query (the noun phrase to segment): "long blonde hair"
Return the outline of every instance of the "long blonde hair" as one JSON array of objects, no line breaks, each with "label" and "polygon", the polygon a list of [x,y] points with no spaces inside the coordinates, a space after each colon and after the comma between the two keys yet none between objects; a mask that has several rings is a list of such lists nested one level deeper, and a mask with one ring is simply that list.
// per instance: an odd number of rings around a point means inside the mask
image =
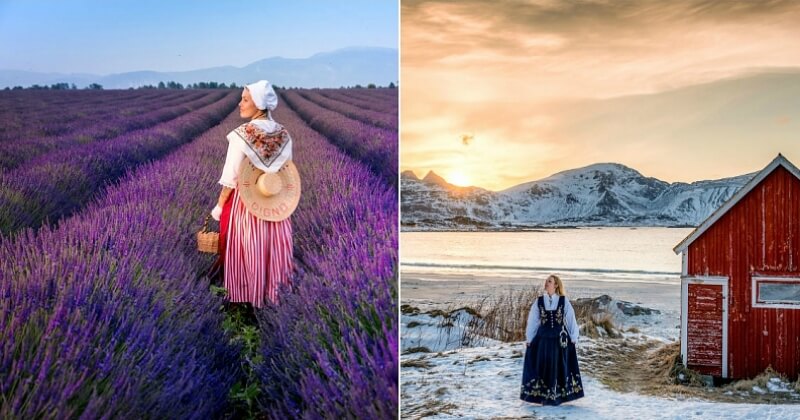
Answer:
[{"label": "long blonde hair", "polygon": [[562,281],[559,276],[555,275],[556,274],[551,274],[546,280],[550,278],[553,278],[556,287],[555,291],[558,295],[563,296],[567,296],[566,291]]}]

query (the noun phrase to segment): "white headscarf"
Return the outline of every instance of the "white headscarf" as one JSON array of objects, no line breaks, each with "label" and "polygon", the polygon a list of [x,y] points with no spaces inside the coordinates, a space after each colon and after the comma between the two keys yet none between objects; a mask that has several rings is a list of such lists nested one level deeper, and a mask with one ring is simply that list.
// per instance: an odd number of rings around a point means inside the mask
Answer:
[{"label": "white headscarf", "polygon": [[253,100],[258,109],[263,110],[274,110],[276,107],[278,102],[278,98],[270,82],[266,80],[261,80],[254,83],[246,85],[247,89],[249,90]]}]

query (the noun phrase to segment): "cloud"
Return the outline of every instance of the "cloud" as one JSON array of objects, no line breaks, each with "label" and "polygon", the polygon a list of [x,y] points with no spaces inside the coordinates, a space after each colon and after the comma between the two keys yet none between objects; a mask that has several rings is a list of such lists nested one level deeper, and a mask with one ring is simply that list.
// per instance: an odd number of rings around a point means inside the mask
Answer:
[{"label": "cloud", "polygon": [[[484,80],[488,74],[503,75],[510,79],[528,82],[521,93],[551,97],[572,96],[607,97],[638,93],[648,93],[711,81],[740,74],[753,66],[794,66],[800,59],[800,49],[796,48],[798,31],[795,22],[800,21],[800,3],[785,1],[760,2],[700,1],[505,1],[439,2],[435,1],[403,3],[403,66],[410,71],[421,69],[451,75],[455,72],[469,72]],[[558,86],[540,94],[529,86],[538,81]]]},{"label": "cloud", "polygon": [[[402,99],[402,165],[420,167],[425,151],[437,145],[439,165],[450,165],[466,150],[493,159],[506,168],[485,172],[486,184],[499,188],[515,179],[536,179],[572,167],[604,161],[621,161],[636,151],[642,158],[628,163],[644,173],[658,174],[666,179],[692,180],[716,175],[692,170],[678,173],[666,163],[685,153],[673,145],[702,141],[702,136],[726,136],[743,142],[746,137],[710,125],[737,124],[737,119],[710,113],[727,102],[726,91],[717,92],[711,102],[670,93],[769,72],[777,68],[800,69],[800,3],[789,1],[555,1],[551,0],[443,1],[405,1],[401,2]],[[748,118],[748,136],[762,129],[776,142],[771,148],[783,144],[783,133],[795,126],[782,117],[798,113],[787,101],[764,121]],[[482,140],[466,149],[463,141],[455,148],[452,138],[469,132]],[[699,161],[713,161],[713,147],[693,150]],[[747,100],[739,100],[727,112],[748,115]],[[751,95],[770,94],[781,91],[762,83]],[[743,174],[747,159],[728,158],[741,164]],[[636,109],[644,103],[652,112]],[[749,145],[739,149],[752,151]]]}]

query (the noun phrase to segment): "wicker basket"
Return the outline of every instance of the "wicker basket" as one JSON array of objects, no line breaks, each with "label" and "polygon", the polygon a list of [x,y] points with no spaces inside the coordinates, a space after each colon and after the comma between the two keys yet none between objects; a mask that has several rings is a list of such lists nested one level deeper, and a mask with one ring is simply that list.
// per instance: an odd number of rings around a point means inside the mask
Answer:
[{"label": "wicker basket", "polygon": [[208,230],[208,226],[210,217],[210,215],[205,218],[203,227],[197,234],[198,250],[205,253],[209,253],[216,254],[220,251],[218,249],[219,239],[219,232],[212,232]]}]

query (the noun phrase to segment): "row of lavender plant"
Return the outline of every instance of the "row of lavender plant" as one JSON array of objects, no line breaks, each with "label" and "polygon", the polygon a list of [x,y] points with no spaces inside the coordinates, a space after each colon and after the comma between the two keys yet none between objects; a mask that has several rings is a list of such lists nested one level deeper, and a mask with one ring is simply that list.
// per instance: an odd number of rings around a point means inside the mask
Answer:
[{"label": "row of lavender plant", "polygon": [[61,221],[56,228],[44,227],[36,232],[29,229],[15,239],[0,239],[0,342],[0,418],[220,418],[229,411],[227,395],[232,385],[242,379],[240,345],[228,343],[233,338],[223,332],[222,298],[210,295],[208,281],[198,281],[197,272],[208,264],[209,258],[197,252],[193,234],[214,199],[215,191],[207,187],[216,183],[225,150],[224,135],[241,122],[233,113],[224,122],[164,159],[139,167],[78,215]]},{"label": "row of lavender plant", "polygon": [[380,112],[371,110],[327,97],[321,94],[318,89],[306,89],[296,91],[303,97],[325,108],[342,114],[353,119],[372,125],[390,130],[397,131],[398,127],[398,117],[397,113]]},{"label": "row of lavender plant", "polygon": [[365,163],[389,184],[396,188],[398,172],[398,132],[377,127],[349,118],[340,113],[326,109],[304,98],[296,90],[284,90],[279,94],[284,100],[309,126],[323,135],[351,156]]},{"label": "row of lavender plant", "polygon": [[105,105],[121,105],[128,101],[160,98],[174,94],[178,94],[182,91],[173,90],[166,96],[166,90],[59,90],[52,91],[32,90],[0,91],[0,105],[13,108],[0,111],[0,115],[4,116],[8,114],[43,118],[38,111],[56,112],[60,110],[67,112],[71,112],[71,107],[77,104],[97,107]]},{"label": "row of lavender plant", "polygon": [[124,175],[125,171],[149,160],[156,159],[195,137],[217,123],[235,107],[239,97],[239,92],[228,92],[224,98],[201,109],[148,129],[131,132],[120,136],[111,141],[73,147],[62,153],[51,153],[32,160],[28,164],[13,171],[0,175],[0,233],[9,234],[22,228],[38,226],[46,220],[52,222],[81,208],[98,189]]},{"label": "row of lavender plant", "polygon": [[[55,150],[62,153],[67,149],[100,140],[112,139],[116,136],[135,130],[144,129],[169,121],[187,113],[207,106],[224,98],[230,92],[214,92],[188,101],[181,98],[154,107],[150,104],[145,103],[139,104],[138,115],[131,116],[129,107],[128,112],[119,112],[111,114],[80,130],[62,135],[19,139],[13,142],[5,142],[0,144],[0,168],[8,170],[18,167],[34,158]],[[60,123],[56,117],[50,126],[56,126]]]},{"label": "row of lavender plant", "polygon": [[13,109],[14,114],[8,117],[0,115],[0,121],[8,122],[17,128],[13,131],[7,130],[0,135],[0,143],[11,141],[17,142],[31,138],[54,136],[62,136],[91,126],[102,122],[107,118],[121,115],[129,117],[183,103],[191,102],[210,93],[204,92],[183,93],[183,90],[173,92],[165,92],[159,95],[142,96],[136,99],[116,100],[108,100],[100,103],[88,102],[77,100],[69,104],[39,108],[26,112],[20,109]]},{"label": "row of lavender plant", "polygon": [[[267,308],[258,314],[262,335],[261,352],[264,362],[256,368],[262,391],[258,400],[260,408],[272,418],[396,418],[398,408],[397,275],[397,192],[362,164],[353,160],[308,126],[290,109],[278,106],[276,119],[287,126],[296,140],[295,157],[304,185],[301,203],[292,218],[296,255],[300,268],[291,291],[283,294],[279,305]],[[387,153],[397,146],[387,144]]]},{"label": "row of lavender plant", "polygon": [[142,108],[139,104],[170,100],[179,96],[187,96],[183,91],[170,92],[163,91],[32,91],[20,90],[22,91],[0,92],[0,142],[42,135],[52,135],[51,131],[59,133],[68,132],[80,127],[84,121],[91,122],[105,114],[135,107]]},{"label": "row of lavender plant", "polygon": [[348,89],[340,90],[339,93],[344,96],[370,101],[383,99],[388,104],[392,105],[396,108],[398,105],[398,89],[391,88],[379,88],[375,89]]},{"label": "row of lavender plant", "polygon": [[362,96],[370,98],[375,96],[382,97],[388,99],[392,99],[397,100],[397,88],[390,88],[378,87],[380,88],[366,89],[350,89],[344,90],[345,93],[357,96]]},{"label": "row of lavender plant", "polygon": [[137,90],[13,90],[11,91],[0,91],[0,104],[3,108],[0,112],[4,117],[8,113],[16,113],[9,110],[32,111],[39,109],[47,109],[52,112],[55,108],[48,109],[48,107],[58,107],[79,101],[93,104],[110,103],[124,99],[135,99],[151,95],[157,91]]},{"label": "row of lavender plant", "polygon": [[384,113],[397,114],[398,110],[397,96],[395,94],[394,98],[372,97],[365,98],[360,96],[353,96],[353,93],[347,94],[351,91],[362,90],[364,89],[318,89],[320,94],[334,100],[352,105],[360,108]]}]

